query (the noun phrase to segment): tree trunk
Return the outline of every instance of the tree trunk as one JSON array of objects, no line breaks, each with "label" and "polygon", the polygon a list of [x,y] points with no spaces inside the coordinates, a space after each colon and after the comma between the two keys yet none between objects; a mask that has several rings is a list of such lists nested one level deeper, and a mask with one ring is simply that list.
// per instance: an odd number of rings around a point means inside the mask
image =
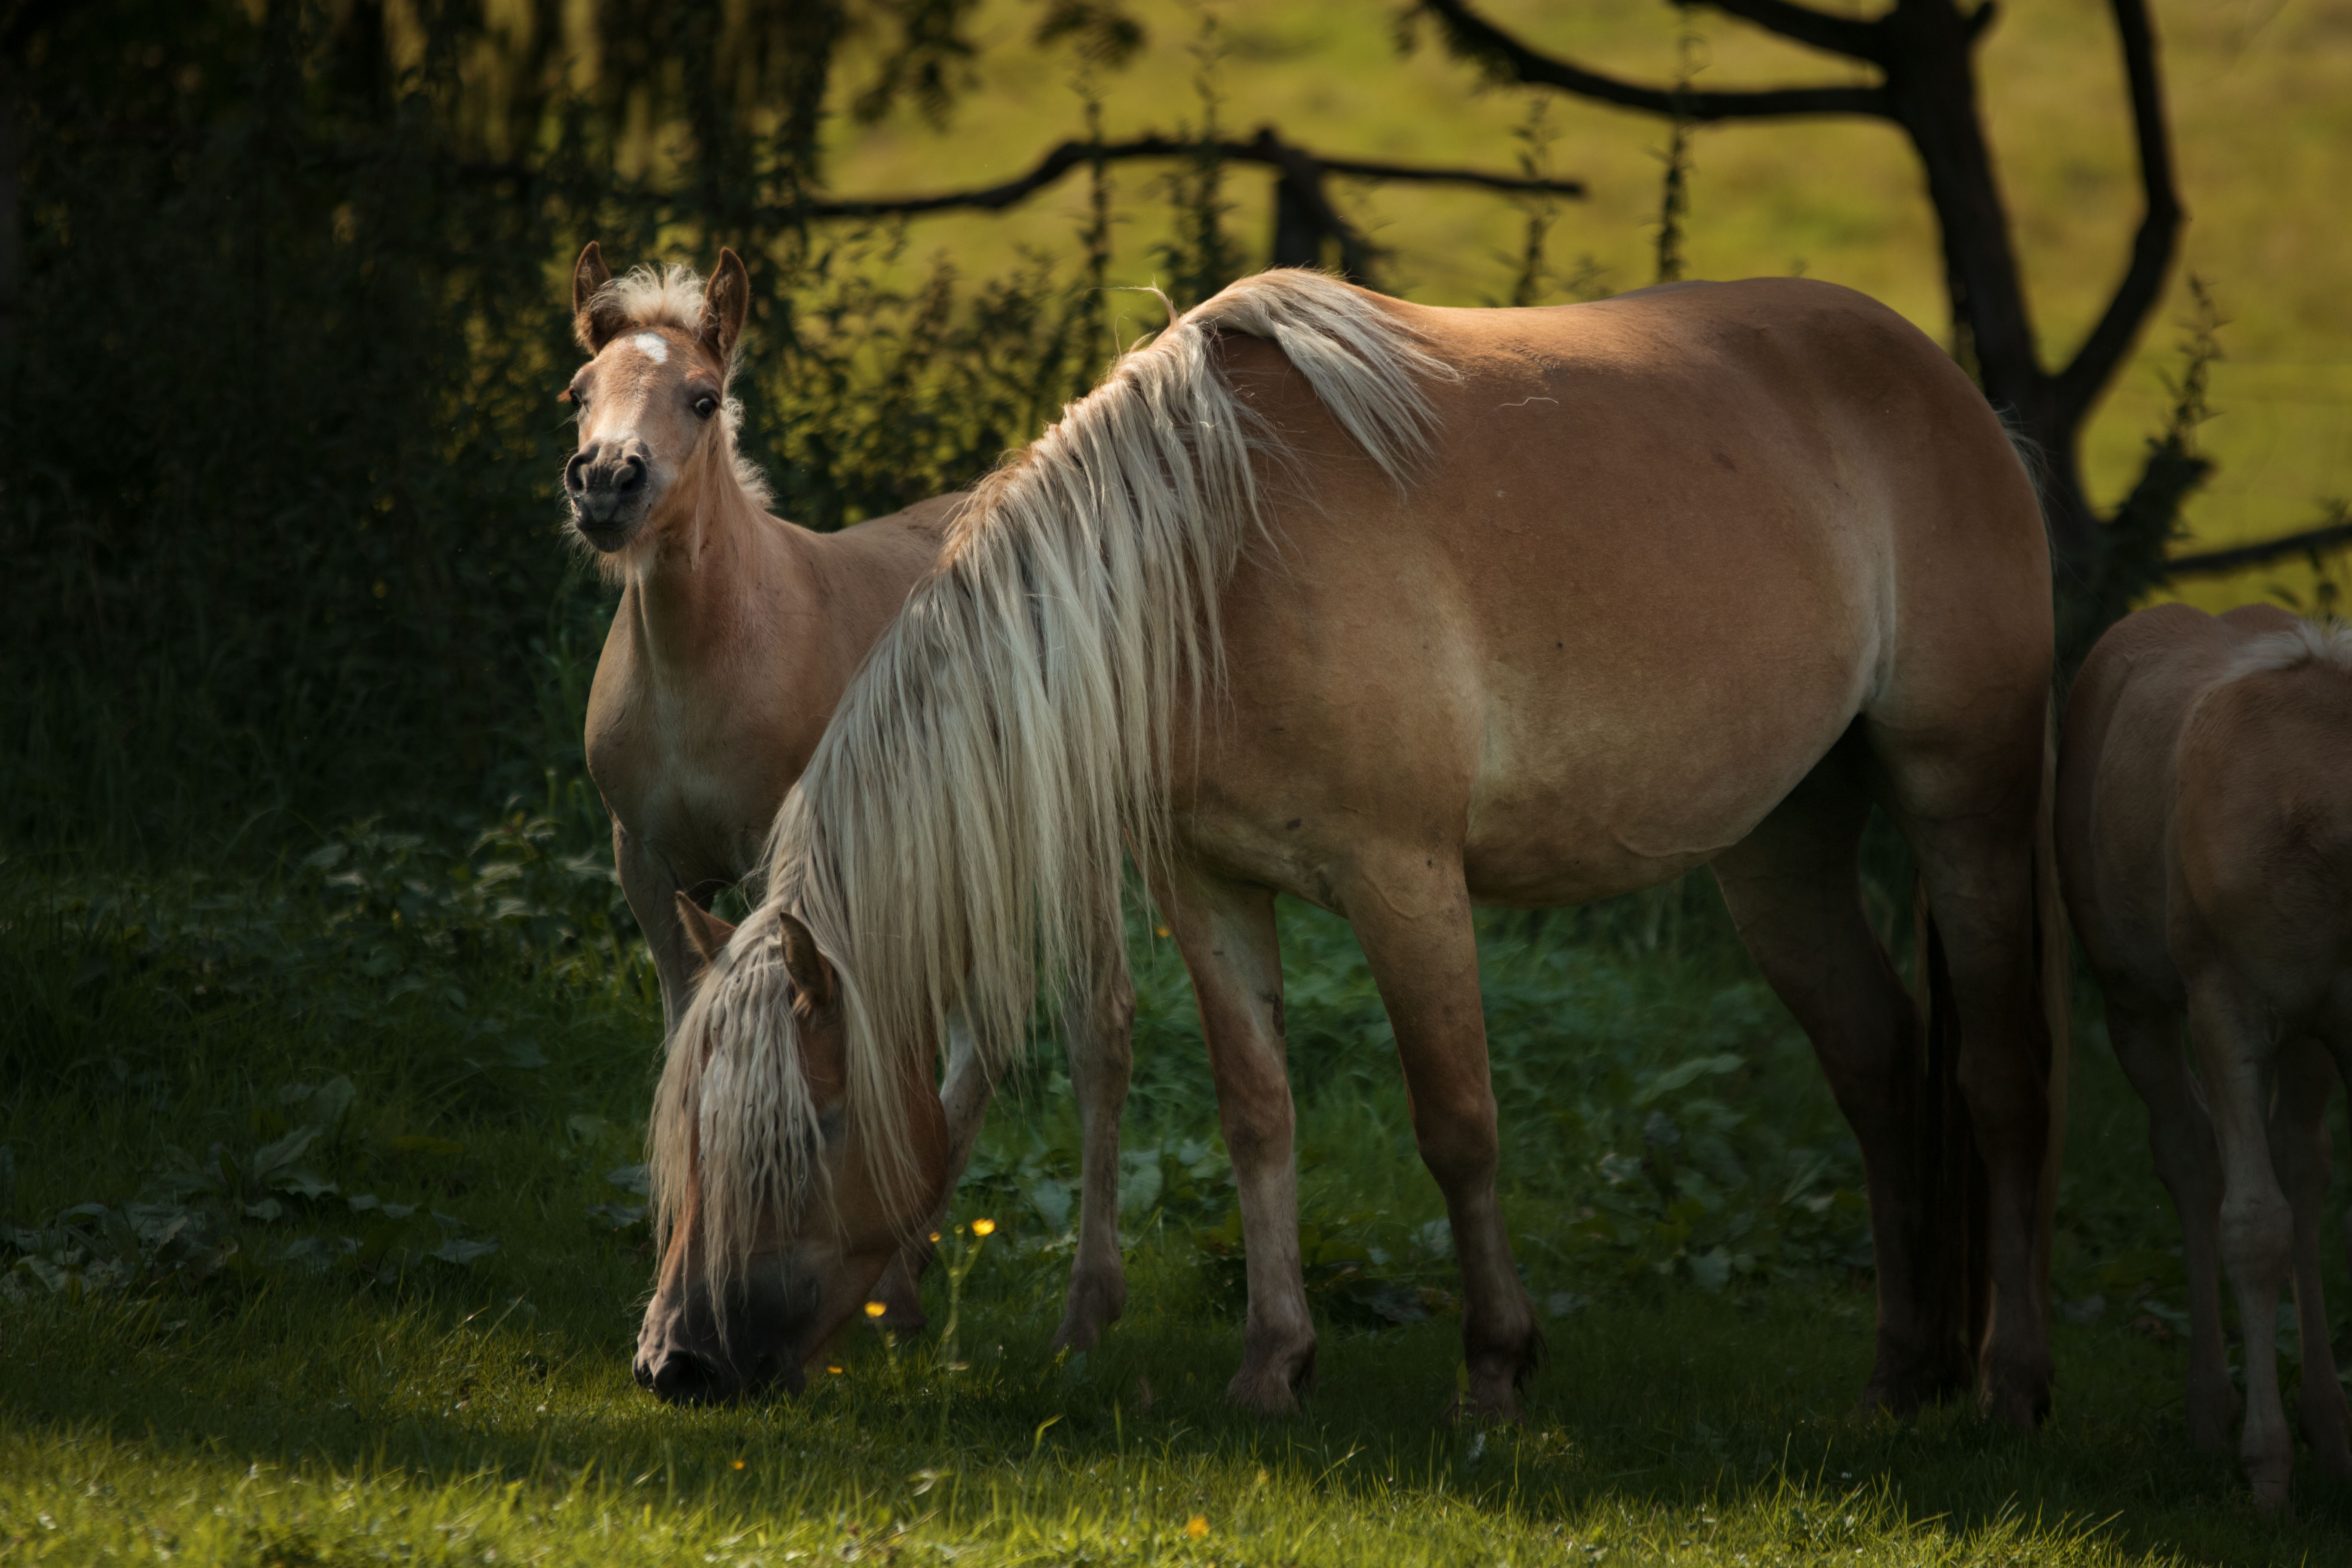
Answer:
[{"label": "tree trunk", "polygon": [[1904,0],[1882,25],[1885,89],[1895,117],[1912,141],[1924,170],[1947,260],[1957,349],[1969,358],[1989,399],[2038,450],[2055,570],[2061,584],[2084,581],[2096,567],[2099,524],[2084,489],[2079,464],[2080,417],[2063,407],[2051,377],[2043,371],[1991,155],[1983,134],[1968,22],[1948,0]]}]

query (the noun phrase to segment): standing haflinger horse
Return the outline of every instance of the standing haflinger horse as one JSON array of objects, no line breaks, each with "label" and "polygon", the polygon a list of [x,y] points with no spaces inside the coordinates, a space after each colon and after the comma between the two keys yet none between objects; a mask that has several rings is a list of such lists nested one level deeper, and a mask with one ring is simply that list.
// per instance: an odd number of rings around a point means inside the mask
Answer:
[{"label": "standing haflinger horse", "polygon": [[[973,494],[939,561],[853,684],[776,824],[768,897],[712,965],[677,1030],[656,1108],[656,1194],[667,1256],[643,1342],[726,1367],[798,1373],[937,1194],[942,1165],[921,1089],[950,1010],[961,1006],[983,1054],[1003,1058],[1026,1034],[1036,981],[1076,991],[1118,946],[1122,845],[1141,867],[1194,981],[1244,1224],[1249,1300],[1238,1403],[1279,1412],[1312,1374],[1316,1342],[1301,1278],[1275,896],[1286,892],[1345,915],[1365,951],[1395,1033],[1419,1148],[1444,1195],[1462,1271],[1470,1408],[1508,1414],[1542,1341],[1503,1228],[1471,907],[1571,903],[1654,884],[1711,861],[1750,951],[1812,1038],[1867,1162],[1881,1302],[1871,1403],[1907,1411],[1981,1378],[1990,1408],[2021,1426],[2045,1411],[2051,1375],[2042,1302],[2061,1022],[2049,1015],[2043,946],[2063,940],[2043,847],[2052,622],[2046,543],[2032,487],[1993,411],[1942,352],[1891,312],[1848,290],[1795,279],[1679,287],[1557,309],[1417,308],[1301,270],[1241,281],[1176,322]],[[1919,1020],[1860,906],[1856,848],[1874,800],[1916,851],[1933,922],[1942,1079],[1925,1067]],[[1973,1223],[1946,1190],[1951,1170],[1983,1195]]]},{"label": "standing haflinger horse", "polygon": [[[2293,1451],[2277,1379],[2273,1324],[2282,1283],[2293,1278],[2304,1352],[2300,1423],[2322,1470],[2352,1480],[2352,1423],[2335,1364],[2320,1285],[2320,1221],[2330,1174],[2325,1115],[2338,1070],[2352,1080],[2352,631],[2316,626],[2262,605],[2215,616],[2170,604],[2131,616],[2106,632],[2083,668],[2069,699],[2059,778],[2058,840],[2068,907],[2106,998],[2109,1030],[2119,1060],[2148,1107],[2154,1157],[2183,1224],[2192,1331],[2187,1414],[2197,1447],[2222,1451],[2238,1414],[2218,1295],[2220,1266],[2226,1261],[2244,1333],[2246,1406],[2241,1460],[2259,1502],[2275,1508],[2287,1497]],[[2183,1012],[2204,1082],[2201,1096],[2181,1049]]]},{"label": "standing haflinger horse", "polygon": [[[764,483],[735,452],[740,408],[727,390],[750,290],[740,258],[725,249],[708,286],[684,267],[614,278],[592,241],[574,266],[574,331],[590,358],[565,392],[578,412],[579,445],[563,471],[575,534],[621,595],[589,696],[587,763],[613,822],[615,858],[626,898],[648,941],[672,1033],[700,961],[720,945],[726,930],[695,900],[755,872],[778,805],[803,771],[845,687],[915,585],[930,568],[961,496],[945,497],[830,535],[813,532],[769,514]],[[1073,1040],[1073,1084],[1080,1103],[1089,1182],[1060,1342],[1088,1348],[1125,1300],[1116,1214],[1117,1132],[1127,1086],[1132,991],[1118,965],[1081,1012],[1092,1032]],[[993,1086],[968,1051],[950,1063],[943,1095],[951,1173],[961,1173]],[[880,1291],[902,1328],[922,1321],[913,1280],[929,1249],[918,1237]],[[659,1387],[680,1397],[698,1392],[690,1381]]]}]

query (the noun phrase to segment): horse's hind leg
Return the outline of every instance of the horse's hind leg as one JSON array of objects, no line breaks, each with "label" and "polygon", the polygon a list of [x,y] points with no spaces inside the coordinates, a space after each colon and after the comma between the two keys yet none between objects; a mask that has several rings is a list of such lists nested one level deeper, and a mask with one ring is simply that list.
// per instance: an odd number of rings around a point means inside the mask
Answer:
[{"label": "horse's hind leg", "polygon": [[1281,968],[1270,890],[1217,880],[1180,868],[1154,892],[1194,984],[1243,1223],[1248,1299],[1243,1365],[1228,1387],[1229,1397],[1244,1407],[1272,1415],[1295,1410],[1297,1391],[1312,1384],[1317,1338],[1305,1293],[1298,1235],[1294,1149],[1295,1118],[1285,1056]]},{"label": "horse's hind leg", "polygon": [[1087,996],[1065,1019],[1070,1079],[1081,1117],[1083,1151],[1078,1243],[1055,1347],[1087,1351],[1097,1343],[1104,1328],[1122,1314],[1127,1294],[1118,1237],[1119,1141],[1120,1121],[1131,1077],[1134,995],[1122,939],[1107,947],[1104,970],[1094,978]]},{"label": "horse's hind leg", "polygon": [[2182,1227],[2190,1328],[2187,1413],[2192,1446],[2202,1453],[2224,1454],[2230,1446],[2242,1408],[2227,1365],[2227,1337],[2221,1311],[2219,1237],[2221,1174],[2210,1118],[2199,1096],[2184,1053],[2176,1008],[2106,987],[2109,1034],[2120,1065],[2149,1111],[2149,1142],[2158,1173],[2170,1194]]},{"label": "horse's hind leg", "polygon": [[1916,853],[1949,981],[1948,997],[1958,1028],[1958,1080],[1985,1175],[1987,1253],[1994,1292],[1992,1320],[1982,1348],[1982,1396],[1990,1415],[2017,1428],[2030,1428],[2047,1414],[2053,1375],[2046,1321],[2047,1230],[2043,1218],[2043,1166],[2051,1150],[2050,1073],[2055,1047],[2043,1000],[2036,939],[2034,857],[2043,766],[2045,700],[2038,679],[2030,699],[2014,703],[2006,730],[1986,716],[1998,693],[1980,692],[1948,724],[1914,713],[1872,728],[1872,738],[1887,773],[1894,815]]},{"label": "horse's hind leg", "polygon": [[1747,839],[1717,858],[1713,868],[1743,941],[1775,991],[1807,1032],[1836,1100],[1856,1135],[1864,1160],[1877,1275],[1878,1315],[1876,1361],[1862,1402],[1903,1415],[1967,1387],[1969,1367],[1960,1331],[1958,1279],[1937,1261],[1957,1251],[1955,1238],[1934,1235],[1927,1161],[1933,1144],[1920,1137],[1917,1027],[1913,1005],[1863,914],[1857,870],[1860,837],[1870,805],[1845,747],[1817,768]]},{"label": "horse's hind leg", "polygon": [[2289,1275],[2294,1242],[2294,1217],[2277,1178],[2266,1132],[2269,1079],[2275,1051],[2259,999],[2244,995],[2226,974],[2192,975],[2189,987],[2190,1026],[2210,1100],[2224,1174],[2221,1225],[2223,1257],[2237,1300],[2242,1331],[2247,1409],[2241,1447],[2242,1465],[2259,1505],[2269,1510],[2287,1500],[2292,1466],[2292,1441],[2278,1385],[2274,1327],[2279,1294]]},{"label": "horse's hind leg", "polygon": [[1499,1145],[1484,1026],[1475,933],[1459,855],[1407,851],[1363,866],[1345,891],[1346,911],[1373,973],[1398,1046],[1416,1142],[1445,1200],[1464,1290],[1464,1335],[1468,1386],[1462,1408],[1468,1414],[1517,1417],[1516,1389],[1539,1361],[1543,1344],[1531,1303],[1516,1270],[1496,1191]]},{"label": "horse's hind leg", "polygon": [[2293,1215],[2293,1278],[2303,1369],[2298,1403],[2299,1426],[2320,1469],[2336,1479],[2352,1479],[2352,1416],[2336,1373],[2320,1274],[2321,1229],[2331,1167],[2326,1116],[2338,1079],[2335,1066],[2317,1041],[2300,1038],[2287,1042],[2280,1051],[2269,1125],[2273,1163]]}]

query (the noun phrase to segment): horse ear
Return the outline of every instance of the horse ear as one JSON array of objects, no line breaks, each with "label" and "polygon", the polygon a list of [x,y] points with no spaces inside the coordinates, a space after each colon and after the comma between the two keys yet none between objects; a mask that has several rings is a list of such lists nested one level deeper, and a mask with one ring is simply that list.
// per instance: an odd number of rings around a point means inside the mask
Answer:
[{"label": "horse ear", "polygon": [[626,326],[625,315],[617,303],[602,292],[613,278],[602,257],[599,242],[589,241],[575,263],[572,289],[575,335],[582,347],[593,355],[598,353]]},{"label": "horse ear", "polygon": [[722,247],[719,260],[706,288],[705,303],[699,331],[700,342],[722,367],[729,366],[749,307],[749,275],[740,256],[730,247]]},{"label": "horse ear", "polygon": [[735,932],[736,927],[705,910],[681,890],[675,894],[677,912],[689,944],[699,956],[706,969],[712,963]]},{"label": "horse ear", "polygon": [[819,951],[814,937],[808,928],[789,911],[779,911],[780,941],[788,972],[796,988],[813,1008],[822,1008],[832,1002],[835,991],[834,969]]}]

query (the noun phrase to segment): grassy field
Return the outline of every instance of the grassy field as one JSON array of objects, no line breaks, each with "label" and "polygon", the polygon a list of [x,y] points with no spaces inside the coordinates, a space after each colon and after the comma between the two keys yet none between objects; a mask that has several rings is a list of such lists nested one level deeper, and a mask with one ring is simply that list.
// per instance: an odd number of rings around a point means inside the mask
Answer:
[{"label": "grassy field", "polygon": [[[2352,496],[2352,304],[2342,265],[2352,237],[2342,194],[2352,183],[2352,5],[2346,0],[2156,0],[2181,189],[2190,217],[2171,292],[2090,430],[2085,454],[2095,494],[2112,502],[2129,486],[2168,402],[2162,373],[2175,365],[2189,272],[2207,281],[2229,319],[2204,442],[2221,469],[2188,514],[2198,544],[2216,545],[2315,525],[2322,499]],[[1331,154],[1514,170],[1530,98],[1489,90],[1429,38],[1401,58],[1386,8],[1335,0],[1136,0],[1150,43],[1127,71],[1102,79],[1107,131],[1115,136],[1200,124],[1201,17],[1213,16],[1219,121],[1242,137],[1270,122],[1297,142]],[[2104,0],[2020,0],[2004,7],[1979,56],[1985,106],[2045,356],[2060,362],[2088,331],[2124,268],[2140,205],[2119,55]],[[1864,289],[1943,338],[1948,317],[1931,213],[1908,144],[1886,124],[1827,121],[1704,127],[1695,134],[1686,255],[1690,276],[1725,278],[1799,271]],[[833,185],[843,194],[928,191],[1007,179],[1083,123],[1067,51],[1031,46],[1038,9],[1025,0],[990,0],[980,8],[974,89],[944,128],[927,124],[912,105],[869,127],[847,111],[865,78],[846,70],[834,127]],[[1854,70],[1700,6],[1683,18],[1661,0],[1492,0],[1486,9],[1537,45],[1639,80],[1671,81],[1687,24],[1698,85],[1730,87],[1861,79]],[[1550,247],[1562,290],[1624,289],[1652,282],[1664,125],[1651,117],[1554,98],[1544,120],[1552,171],[1588,182],[1591,198],[1561,206]],[[1431,303],[1474,304],[1508,297],[1525,219],[1513,204],[1461,188],[1342,186],[1342,204],[1393,256],[1382,283]],[[927,218],[909,229],[908,267],[947,258],[968,277],[994,276],[1024,247],[1065,254],[1084,216],[1085,180],[1075,175],[1011,216]],[[1148,281],[1168,226],[1162,172],[1132,165],[1118,174],[1119,282]],[[1268,174],[1234,170],[1230,227],[1251,255],[1260,254],[1270,214]],[[2294,565],[2189,588],[2209,608],[2242,601],[2275,581],[2308,596],[2309,572]],[[1151,324],[1151,308],[1135,303],[1124,336]]]},{"label": "grassy field", "polygon": [[2089,1018],[2080,1050],[2058,1271],[2058,1415],[2029,1441],[1949,1409],[1908,1426],[1853,1417],[1873,1321],[1855,1158],[1796,1032],[1729,946],[1711,889],[1699,881],[1570,917],[1496,919],[1484,931],[1513,1233],[1551,1342],[1524,1431],[1453,1430],[1435,1419],[1454,1389],[1459,1351],[1439,1202],[1412,1152],[1383,1024],[1345,930],[1309,910],[1285,914],[1310,1288],[1323,1331],[1320,1387],[1297,1420],[1266,1426],[1227,1411],[1221,1392],[1241,1347],[1231,1195],[1186,987],[1165,945],[1139,926],[1139,1077],[1123,1182],[1131,1311],[1090,1356],[1047,1353],[1066,1260],[1076,1132],[1057,1073],[1043,1057],[995,1113],[958,1212],[998,1222],[974,1255],[955,1349],[846,1333],[806,1398],[720,1410],[668,1410],[633,1387],[626,1362],[650,1269],[634,1184],[658,1025],[644,964],[623,937],[576,799],[545,813],[436,838],[351,828],[267,877],[214,872],[97,880],[21,861],[0,866],[0,957],[13,1006],[1,1021],[0,1555],[15,1561],[179,1560],[268,1564],[546,1561],[1328,1563],[2326,1563],[2352,1552],[2352,1502],[2303,1475],[2291,1522],[2258,1520],[2228,1464],[2184,1452],[2178,1256],[2136,1108]]}]

